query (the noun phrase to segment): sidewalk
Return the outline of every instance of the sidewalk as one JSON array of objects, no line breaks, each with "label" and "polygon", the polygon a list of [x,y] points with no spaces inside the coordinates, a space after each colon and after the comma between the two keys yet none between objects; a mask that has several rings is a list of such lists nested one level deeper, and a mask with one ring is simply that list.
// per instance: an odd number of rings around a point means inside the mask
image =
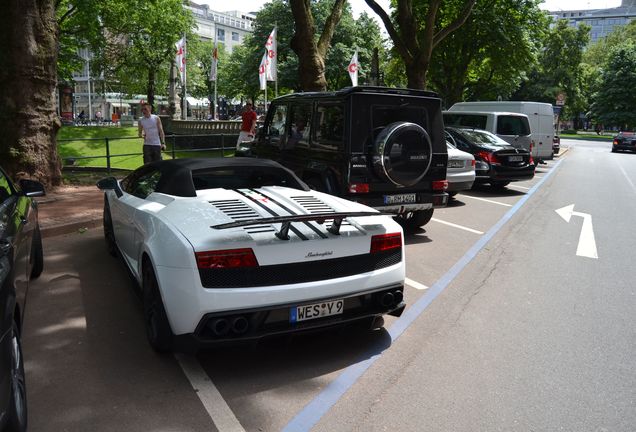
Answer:
[{"label": "sidewalk", "polygon": [[47,192],[46,196],[36,198],[39,210],[39,221],[41,232],[44,238],[102,226],[103,194],[96,186],[62,186]]}]

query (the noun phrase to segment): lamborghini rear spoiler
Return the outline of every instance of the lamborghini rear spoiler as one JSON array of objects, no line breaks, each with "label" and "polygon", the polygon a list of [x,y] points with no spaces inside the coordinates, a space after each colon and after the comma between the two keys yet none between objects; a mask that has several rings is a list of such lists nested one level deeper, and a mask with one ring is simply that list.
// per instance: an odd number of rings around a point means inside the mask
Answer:
[{"label": "lamborghini rear spoiler", "polygon": [[214,229],[225,229],[266,224],[281,223],[281,229],[276,233],[276,237],[282,240],[289,240],[288,232],[292,222],[302,222],[315,221],[321,224],[325,223],[328,219],[333,219],[331,226],[326,230],[335,235],[339,235],[340,226],[343,220],[350,217],[385,216],[394,216],[393,214],[365,211],[367,212],[337,212],[293,215],[268,217],[238,221],[210,226]]}]

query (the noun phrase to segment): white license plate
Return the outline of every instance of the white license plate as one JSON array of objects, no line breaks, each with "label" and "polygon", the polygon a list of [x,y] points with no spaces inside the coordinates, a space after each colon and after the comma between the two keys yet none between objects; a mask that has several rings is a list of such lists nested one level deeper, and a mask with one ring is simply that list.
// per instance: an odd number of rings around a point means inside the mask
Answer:
[{"label": "white license plate", "polygon": [[523,156],[519,155],[515,155],[513,156],[509,156],[508,160],[511,162],[519,162],[523,161]]},{"label": "white license plate", "polygon": [[311,304],[292,307],[290,310],[290,322],[293,323],[315,319],[330,316],[342,314],[344,307],[344,299],[340,299]]},{"label": "white license plate", "polygon": [[397,204],[412,203],[416,203],[416,193],[408,194],[390,195],[384,196],[384,204]]},{"label": "white license plate", "polygon": [[450,160],[448,163],[448,168],[460,168],[464,167],[464,161],[458,160]]}]

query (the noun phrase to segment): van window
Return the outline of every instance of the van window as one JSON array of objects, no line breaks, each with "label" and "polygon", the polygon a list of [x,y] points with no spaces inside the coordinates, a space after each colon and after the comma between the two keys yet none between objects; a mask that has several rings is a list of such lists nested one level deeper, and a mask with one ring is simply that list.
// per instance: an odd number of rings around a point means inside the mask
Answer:
[{"label": "van window", "polygon": [[312,147],[337,150],[343,148],[344,142],[344,108],[342,104],[318,104],[316,109],[315,128],[315,139],[312,143]]},{"label": "van window", "polygon": [[528,119],[524,117],[519,116],[515,116],[499,115],[497,121],[497,134],[502,135],[515,135],[522,136],[530,134],[530,129]]},{"label": "van window", "polygon": [[473,128],[480,129],[486,129],[487,123],[487,116],[480,114],[466,114],[444,113],[443,116],[444,122],[446,126],[457,126]]}]

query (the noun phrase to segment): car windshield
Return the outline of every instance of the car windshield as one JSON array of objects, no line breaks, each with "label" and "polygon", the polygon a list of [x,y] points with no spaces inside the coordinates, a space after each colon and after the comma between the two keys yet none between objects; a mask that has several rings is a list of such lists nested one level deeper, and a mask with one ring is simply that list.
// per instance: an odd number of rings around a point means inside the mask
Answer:
[{"label": "car windshield", "polygon": [[497,146],[508,146],[508,143],[490,132],[478,130],[462,130],[461,132],[464,137],[469,141],[477,145],[481,144],[485,144]]}]

